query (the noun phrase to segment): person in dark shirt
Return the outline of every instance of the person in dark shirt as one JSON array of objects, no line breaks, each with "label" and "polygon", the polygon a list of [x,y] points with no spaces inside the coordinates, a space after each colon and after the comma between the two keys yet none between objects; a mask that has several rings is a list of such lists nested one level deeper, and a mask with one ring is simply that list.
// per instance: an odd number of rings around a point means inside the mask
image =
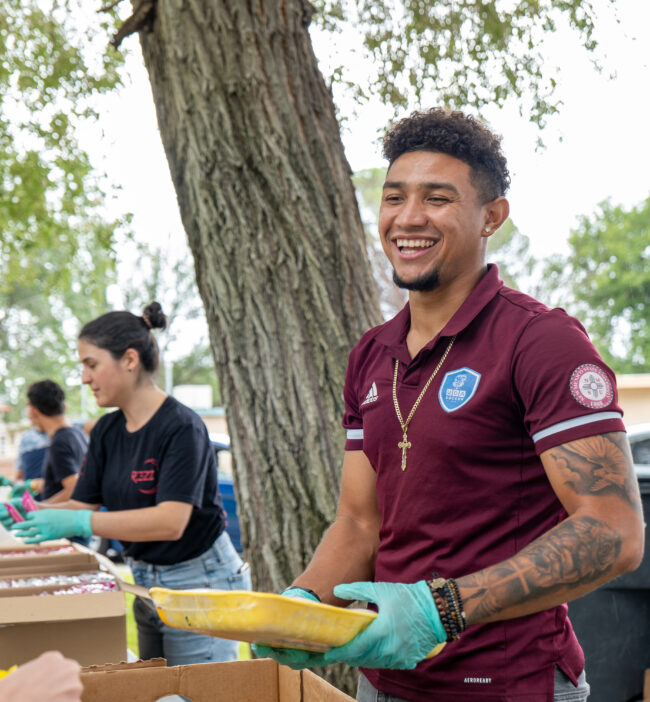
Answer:
[{"label": "person in dark shirt", "polygon": [[[239,590],[251,588],[249,569],[233,547],[225,528],[225,521],[217,484],[217,467],[206,428],[199,416],[157,387],[154,377],[159,364],[157,343],[151,329],[165,329],[167,319],[156,301],[146,307],[141,317],[125,311],[108,313],[85,325],[79,334],[79,355],[83,367],[82,382],[89,385],[99,406],[119,408],[101,417],[90,433],[88,456],[71,499],[58,508],[29,513],[25,522],[12,526],[30,542],[65,537],[94,535],[119,539],[136,583],[148,588],[158,586],[179,589],[209,588]],[[165,657],[170,665],[236,659],[239,643],[170,628],[136,598],[134,607],[141,658]]]},{"label": "person in dark shirt", "polygon": [[44,462],[50,442],[50,438],[45,432],[41,432],[32,427],[25,431],[22,435],[19,443],[18,456],[16,460],[14,480],[16,484],[20,484],[27,483],[33,479],[42,478],[43,466]]},{"label": "person in dark shirt", "polygon": [[48,505],[65,502],[70,498],[77,481],[79,472],[85,457],[88,443],[84,433],[70,423],[65,414],[65,393],[61,386],[49,379],[31,384],[27,391],[27,415],[36,430],[44,433],[49,437],[50,443],[44,460],[42,478],[33,479],[31,483],[43,503]]}]

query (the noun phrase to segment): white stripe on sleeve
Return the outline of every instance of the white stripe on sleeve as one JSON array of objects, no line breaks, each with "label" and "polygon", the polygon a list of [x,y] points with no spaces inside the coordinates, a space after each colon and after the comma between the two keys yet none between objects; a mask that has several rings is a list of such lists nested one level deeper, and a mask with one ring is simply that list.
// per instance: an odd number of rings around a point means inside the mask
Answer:
[{"label": "white stripe on sleeve", "polygon": [[363,440],[363,429],[348,429],[345,437],[349,440]]},{"label": "white stripe on sleeve", "polygon": [[551,426],[536,433],[532,436],[532,440],[536,442],[542,439],[569,429],[600,421],[612,419],[622,419],[622,414],[619,412],[602,412],[578,417],[564,421]]}]

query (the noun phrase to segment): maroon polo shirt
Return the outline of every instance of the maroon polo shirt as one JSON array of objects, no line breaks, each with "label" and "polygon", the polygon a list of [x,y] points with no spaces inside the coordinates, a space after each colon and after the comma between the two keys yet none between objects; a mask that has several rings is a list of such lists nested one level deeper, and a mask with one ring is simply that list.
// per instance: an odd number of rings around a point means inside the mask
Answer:
[{"label": "maroon polo shirt", "polygon": [[[382,518],[375,581],[414,582],[438,572],[445,577],[460,577],[508,559],[567,517],[547,478],[538,454],[554,446],[596,434],[624,430],[613,372],[604,364],[580,323],[560,309],[550,309],[528,296],[504,286],[494,265],[490,268],[440,334],[411,359],[405,342],[411,319],[408,305],[392,320],[367,332],[351,353],[346,377],[344,426],[347,430],[346,450],[363,450],[376,472],[378,503]],[[503,701],[552,702],[554,665],[559,665],[574,682],[584,666],[584,657],[563,606],[528,616],[469,628],[458,642],[448,644],[440,655],[411,671],[363,670],[371,682],[383,692],[418,702]],[[409,424],[406,470],[402,471],[401,431],[391,393],[395,359],[399,360],[397,394],[402,416],[406,417],[454,334],[454,344]]]}]

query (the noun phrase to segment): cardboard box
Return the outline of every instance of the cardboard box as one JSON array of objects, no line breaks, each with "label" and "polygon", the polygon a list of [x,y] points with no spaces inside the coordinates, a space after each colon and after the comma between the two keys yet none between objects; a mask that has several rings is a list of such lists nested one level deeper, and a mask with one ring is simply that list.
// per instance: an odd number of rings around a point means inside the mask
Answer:
[{"label": "cardboard box", "polygon": [[[54,573],[61,572],[66,568],[79,567],[85,570],[92,570],[97,568],[97,561],[89,550],[65,540],[60,540],[38,544],[30,544],[10,542],[0,542],[0,579],[4,579],[7,572],[12,575],[25,573],[34,574],[42,572]],[[61,548],[67,551],[56,552]],[[15,556],[7,555],[15,552]],[[18,555],[22,553],[30,555]]]},{"label": "cardboard box", "polygon": [[[47,587],[2,590],[0,596],[0,669],[23,663],[48,650],[59,650],[66,656],[76,660],[82,665],[126,661],[126,610],[124,593],[120,591],[89,594],[41,595]],[[10,563],[0,569],[0,579],[40,575],[73,574],[98,569],[98,563],[91,553],[76,551],[66,554],[31,556],[2,559]],[[23,562],[33,560],[31,567]]]},{"label": "cardboard box", "polygon": [[165,695],[178,694],[183,695],[193,702],[353,702],[351,698],[308,670],[296,671],[268,659],[166,667],[161,659],[153,661],[82,671],[83,691],[82,702],[113,702],[126,699],[130,702],[154,702]]}]

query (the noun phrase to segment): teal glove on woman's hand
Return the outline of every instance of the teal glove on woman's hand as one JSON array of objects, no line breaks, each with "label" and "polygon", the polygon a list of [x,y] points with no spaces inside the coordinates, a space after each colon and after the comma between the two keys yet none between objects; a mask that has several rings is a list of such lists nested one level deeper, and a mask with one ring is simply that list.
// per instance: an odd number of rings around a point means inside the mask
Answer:
[{"label": "teal glove on woman's hand", "polygon": [[5,528],[8,529],[15,523],[6,506],[7,503],[13,506],[16,511],[24,518],[26,513],[20,499],[11,499],[4,503],[0,503],[0,521]]},{"label": "teal glove on woman's hand", "polygon": [[15,484],[12,489],[10,495],[11,498],[22,497],[23,493],[27,490],[32,496],[36,496],[39,493],[31,488],[32,481],[28,480],[23,482],[22,481]]},{"label": "teal glove on woman's hand", "polygon": [[448,639],[427,583],[423,580],[412,584],[377,582],[361,582],[339,585],[334,588],[334,593],[338,598],[371,602],[378,604],[378,616],[362,631],[345,645],[331,649],[323,655],[325,663],[344,662],[351,666],[360,666],[368,668],[413,669],[438,644]]},{"label": "teal glove on woman's hand", "polygon": [[[294,669],[300,669],[325,665],[323,658],[324,653],[315,653],[299,649],[270,647],[259,644],[253,644],[252,649],[258,657],[269,657],[275,660],[282,665],[286,665]],[[295,599],[302,599],[306,601],[320,602],[319,598],[312,592],[298,586],[290,586],[281,593],[282,596]]]},{"label": "teal glove on woman's hand", "polygon": [[26,513],[25,522],[13,524],[11,529],[17,536],[25,538],[25,543],[35,543],[62,538],[67,538],[76,536],[89,538],[92,534],[91,525],[92,510],[41,509],[35,512]]}]

